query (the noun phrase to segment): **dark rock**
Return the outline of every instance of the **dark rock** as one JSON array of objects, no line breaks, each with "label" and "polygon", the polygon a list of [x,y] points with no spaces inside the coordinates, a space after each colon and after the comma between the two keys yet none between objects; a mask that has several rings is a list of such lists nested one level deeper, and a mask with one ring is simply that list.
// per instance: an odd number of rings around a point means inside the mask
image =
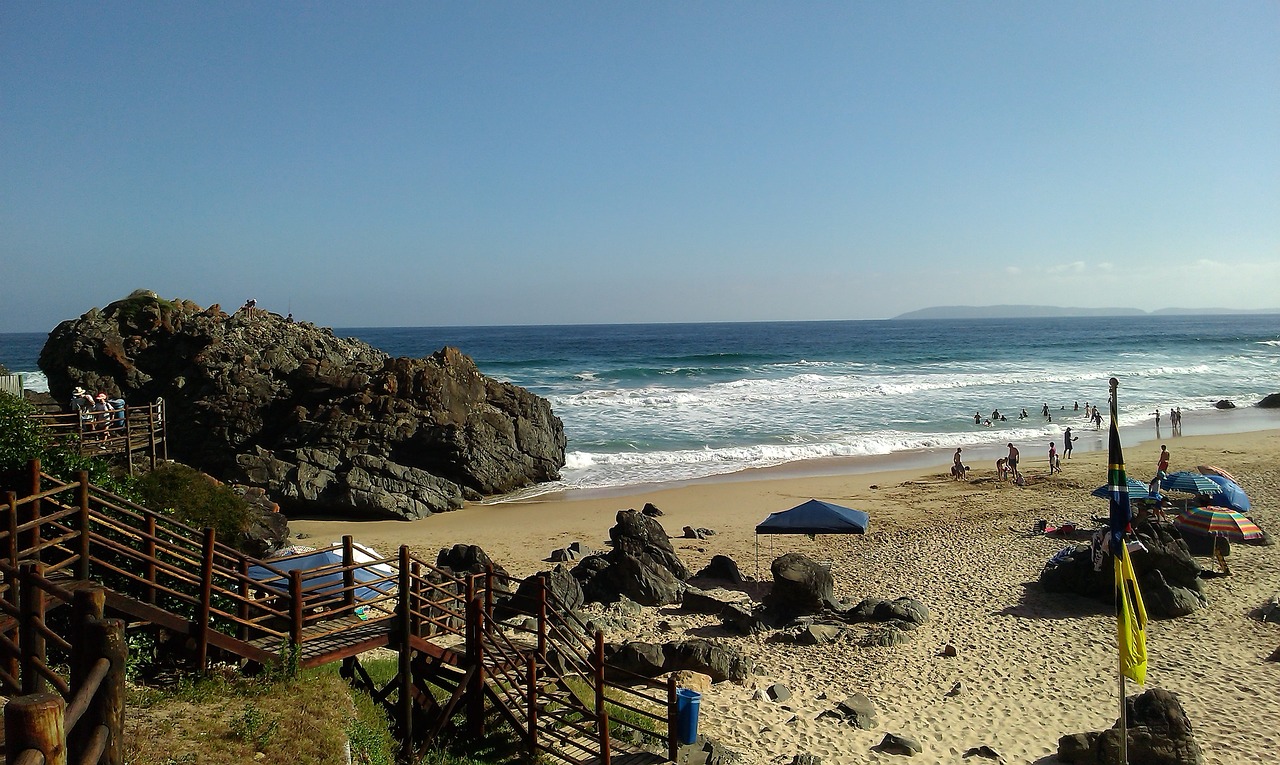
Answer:
[{"label": "dark rock", "polygon": [[719,615],[730,602],[721,599],[712,594],[691,586],[684,589],[681,604],[682,609],[689,612],[711,615]]},{"label": "dark rock", "polygon": [[595,553],[595,552],[578,541],[574,541],[569,545],[564,548],[553,550],[549,557],[552,562],[570,562],[579,560]]},{"label": "dark rock", "polygon": [[715,682],[730,680],[742,682],[751,676],[751,663],[738,648],[701,639],[667,642],[661,645],[636,641],[606,647],[606,664],[610,667],[624,670],[647,677],[655,677],[660,674],[680,670],[690,670],[707,675]]},{"label": "dark rock", "polygon": [[649,517],[660,517],[665,514],[661,510],[651,503],[645,503],[641,511],[642,514]]},{"label": "dark rock", "polygon": [[1262,408],[1280,408],[1280,393],[1274,393],[1266,396],[1255,406]]},{"label": "dark rock", "polygon": [[910,633],[894,625],[886,624],[870,632],[864,640],[864,645],[875,647],[890,647],[904,644],[911,641],[912,637]]},{"label": "dark rock", "polygon": [[1261,607],[1255,612],[1255,616],[1261,621],[1271,623],[1280,623],[1280,595],[1273,595],[1268,602]]},{"label": "dark rock", "polygon": [[616,549],[605,555],[590,556],[573,568],[573,573],[581,582],[587,602],[610,603],[624,597],[646,606],[661,606],[679,602],[685,585],[676,579],[667,569],[657,565],[649,558],[639,558]]},{"label": "dark rock", "polygon": [[739,567],[733,559],[725,555],[717,554],[709,561],[708,565],[698,572],[694,578],[699,579],[714,579],[739,584],[749,580],[740,571]]},{"label": "dark rock", "polygon": [[794,755],[791,765],[821,765],[822,761],[820,757],[806,753]]},{"label": "dark rock", "polygon": [[1229,400],[1223,399],[1218,401],[1214,405],[1214,407],[1221,410],[1227,410],[1236,408],[1236,405]]},{"label": "dark rock", "polygon": [[705,536],[691,526],[685,526],[683,529],[683,538],[690,539],[698,539],[700,540],[705,538]]},{"label": "dark rock", "polygon": [[950,658],[958,656],[958,649],[953,645],[948,643],[944,645],[940,653],[941,656]]},{"label": "dark rock", "polygon": [[610,529],[610,538],[613,543],[615,553],[619,551],[641,558],[648,558],[658,565],[668,570],[678,579],[682,580],[688,578],[689,572],[676,554],[665,531],[658,522],[633,510],[624,510],[617,513],[615,526]]},{"label": "dark rock", "polygon": [[873,729],[878,723],[877,711],[874,705],[864,694],[859,693],[847,697],[837,705],[835,712],[838,716],[856,727],[866,730]]},{"label": "dark rock", "polygon": [[800,629],[795,638],[795,642],[802,645],[821,645],[834,642],[842,637],[845,629],[837,625],[825,624],[810,624]]},{"label": "dark rock", "polygon": [[962,758],[978,757],[993,760],[1001,765],[1005,764],[1005,758],[989,746],[985,745],[971,748],[965,751]]},{"label": "dark rock", "polygon": [[[516,590],[515,597],[511,599],[513,607],[517,604],[535,615],[542,586],[546,585],[550,609],[557,604],[562,608],[573,610],[579,609],[585,604],[581,585],[564,565],[557,565],[549,571],[540,572],[522,581]],[[496,618],[503,620],[501,613],[495,613]]]},{"label": "dark rock", "polygon": [[[1148,765],[1200,765],[1203,761],[1203,754],[1192,733],[1192,727],[1176,695],[1164,689],[1152,688],[1141,694],[1126,698],[1127,745],[1130,762]],[[1106,731],[1065,736],[1059,740],[1058,759],[1064,762],[1094,765],[1107,765],[1118,762],[1122,732],[1117,724]]]},{"label": "dark rock", "polygon": [[231,489],[241,495],[246,501],[249,507],[248,522],[235,546],[249,555],[258,558],[267,558],[279,550],[287,546],[290,534],[287,517],[280,513],[277,505],[269,500],[262,490],[249,487],[235,486]]},{"label": "dark rock", "polygon": [[485,573],[491,567],[496,574],[506,577],[507,573],[503,567],[497,564],[477,545],[456,544],[450,548],[443,548],[437,553],[436,567],[448,569],[456,575],[475,574]]},{"label": "dark rock", "polygon": [[955,697],[963,694],[967,689],[961,681],[957,681],[945,695],[948,697]]},{"label": "dark rock", "polygon": [[774,584],[765,602],[772,612],[786,616],[820,613],[833,599],[833,577],[825,567],[799,553],[788,553],[774,560],[771,566]]},{"label": "dark rock", "polygon": [[[1136,536],[1146,549],[1134,551],[1131,557],[1147,610],[1151,616],[1166,617],[1184,615],[1207,604],[1200,575],[1201,569],[1178,532],[1171,524],[1147,520],[1135,525]],[[1040,576],[1040,583],[1046,592],[1076,594],[1111,604],[1114,586],[1113,556],[1107,555],[1100,571],[1095,571],[1089,545],[1079,545],[1067,557],[1055,563],[1046,564]]]},{"label": "dark rock", "polygon": [[792,695],[788,687],[780,683],[776,683],[765,689],[766,696],[772,701],[777,702],[782,702],[788,700]]},{"label": "dark rock", "polygon": [[303,322],[292,323],[262,309],[226,314],[216,306],[204,310],[189,301],[168,301],[140,290],[129,297],[60,324],[50,334],[39,359],[55,398],[66,401],[73,386],[82,385],[137,404],[163,398],[166,404],[168,447],[172,457],[226,481],[258,487],[286,510],[335,513],[351,517],[420,517],[460,507],[464,499],[505,492],[557,478],[564,463],[565,433],[546,400],[513,385],[486,377],[458,349],[446,348],[423,359],[392,358],[360,341],[335,337],[332,331]]},{"label": "dark rock", "polygon": [[922,752],[922,746],[917,740],[900,734],[886,733],[883,739],[875,749],[882,752],[910,756]]},{"label": "dark rock", "polygon": [[719,613],[722,624],[728,631],[743,635],[753,635],[769,631],[771,626],[762,610],[738,604],[728,604]]},{"label": "dark rock", "polygon": [[891,601],[872,598],[865,599],[844,613],[846,620],[853,622],[875,622],[898,621],[910,624],[909,630],[928,621],[930,617],[930,612],[927,606],[917,600],[907,597],[900,597]]}]

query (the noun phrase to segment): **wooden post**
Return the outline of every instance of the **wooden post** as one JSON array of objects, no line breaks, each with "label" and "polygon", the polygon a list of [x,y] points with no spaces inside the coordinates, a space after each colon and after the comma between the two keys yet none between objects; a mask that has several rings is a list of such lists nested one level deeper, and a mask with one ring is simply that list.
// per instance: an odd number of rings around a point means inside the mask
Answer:
[{"label": "wooden post", "polygon": [[303,609],[302,578],[301,571],[294,569],[289,571],[291,607],[291,620],[290,639],[296,649],[301,651],[303,624]]},{"label": "wooden post", "polygon": [[168,462],[167,443],[167,424],[168,420],[167,413],[167,407],[164,400],[160,399],[158,403],[160,420],[161,434],[161,446],[164,460]]},{"label": "wooden post", "polygon": [[145,561],[145,575],[148,585],[145,590],[147,603],[155,605],[157,597],[157,591],[155,587],[157,580],[157,571],[156,560],[157,548],[155,540],[157,529],[156,515],[148,510],[145,514],[145,525],[146,537],[143,541],[143,550]]},{"label": "wooden post", "polygon": [[485,685],[483,634],[485,627],[482,622],[485,618],[482,602],[478,596],[467,602],[468,631],[469,641],[467,654],[469,663],[475,670],[472,677],[472,685],[468,693],[467,721],[470,734],[473,740],[478,740],[484,736],[484,700],[483,693]]},{"label": "wooden post", "polygon": [[74,665],[72,687],[78,687],[97,661],[103,657],[112,663],[99,688],[96,696],[72,731],[68,741],[72,762],[81,762],[99,725],[108,729],[107,743],[99,763],[103,765],[124,765],[124,753],[122,737],[125,696],[125,670],[128,653],[124,635],[124,622],[119,619],[91,619],[86,625],[80,641],[84,643],[83,662],[78,677]]},{"label": "wooden post", "polygon": [[668,759],[672,762],[677,762],[678,751],[679,747],[676,693],[676,681],[673,673],[668,677],[667,686],[668,748]]},{"label": "wooden post", "polygon": [[415,635],[419,635],[421,630],[422,614],[428,610],[423,596],[422,576],[421,567],[415,559],[411,562],[410,573],[410,593],[411,629]]},{"label": "wooden post", "polygon": [[196,627],[197,635],[196,657],[199,672],[203,674],[207,666],[208,650],[208,635],[210,628],[212,592],[212,582],[216,536],[215,530],[210,527],[204,530],[201,573],[201,588]]},{"label": "wooden post", "polygon": [[90,568],[91,554],[90,547],[91,535],[90,531],[89,484],[89,479],[87,471],[79,471],[77,476],[79,484],[77,495],[79,507],[79,521],[78,558],[75,571],[77,579],[86,580],[90,579]]},{"label": "wooden post", "polygon": [[24,561],[19,568],[20,585],[19,636],[22,650],[20,686],[23,694],[38,693],[46,689],[47,682],[36,668],[36,659],[43,663],[46,659],[45,636],[36,626],[43,623],[46,607],[44,590],[36,585],[35,578],[43,576],[43,565],[36,561]]},{"label": "wooden post", "polygon": [[131,418],[128,405],[126,405],[123,410],[124,418],[124,431],[126,460],[128,471],[130,476],[134,476],[134,470],[132,454],[132,441]]},{"label": "wooden post", "polygon": [[609,765],[611,757],[611,748],[609,719],[605,705],[605,678],[604,637],[602,631],[597,630],[595,634],[595,648],[593,658],[594,681],[595,689],[595,710],[601,755],[602,765]]},{"label": "wooden post", "polygon": [[[26,518],[19,522],[34,522],[31,528],[23,532],[23,538],[19,541],[20,555],[36,547],[40,539],[39,521],[41,514],[41,503],[39,499],[27,503]],[[40,482],[41,464],[39,459],[33,459],[28,463],[30,495],[40,493]],[[37,558],[41,557],[37,553]]]},{"label": "wooden post", "polygon": [[250,640],[249,629],[251,588],[250,590],[249,562],[247,558],[241,557],[238,563],[238,571],[239,577],[238,592],[240,597],[237,611],[237,615],[240,622],[237,632],[239,638],[246,642]]},{"label": "wooden post", "polygon": [[355,584],[353,535],[343,535],[342,540],[342,547],[344,602],[348,609],[353,611],[356,601],[354,588]]},{"label": "wooden post", "polygon": [[538,576],[538,590],[536,609],[537,631],[537,655],[545,661],[547,654],[547,581],[544,576]]},{"label": "wooden post", "polygon": [[411,625],[412,618],[409,594],[410,586],[410,559],[408,546],[402,545],[399,549],[399,570],[398,595],[399,625],[398,667],[400,684],[399,690],[398,709],[403,739],[401,752],[403,761],[412,763],[413,741],[413,714],[414,708],[411,657],[412,648],[411,639],[412,632]]},{"label": "wooden post", "polygon": [[494,589],[494,579],[495,577],[494,566],[491,562],[486,564],[485,577],[485,615],[486,619],[490,619],[493,613],[494,599],[493,595]]},{"label": "wooden post", "polygon": [[[6,504],[7,516],[6,520],[7,536],[5,543],[5,555],[8,566],[5,570],[4,577],[5,590],[4,597],[15,610],[20,607],[20,580],[18,576],[17,511],[17,499],[15,491],[6,492]],[[16,679],[19,675],[19,657],[15,654],[4,659],[4,668],[7,674]],[[15,620],[12,629],[6,632],[5,637],[20,645],[19,638],[18,624]]]},{"label": "wooden post", "polygon": [[535,762],[537,758],[537,731],[538,719],[537,690],[538,686],[537,661],[535,656],[529,655],[527,659],[527,671],[528,685],[526,694],[527,700],[527,709],[528,727],[526,745],[530,762]]},{"label": "wooden post", "polygon": [[6,763],[15,763],[22,752],[29,749],[34,749],[42,753],[44,765],[67,765],[65,718],[64,716],[66,704],[60,695],[48,691],[10,699],[4,708]]}]

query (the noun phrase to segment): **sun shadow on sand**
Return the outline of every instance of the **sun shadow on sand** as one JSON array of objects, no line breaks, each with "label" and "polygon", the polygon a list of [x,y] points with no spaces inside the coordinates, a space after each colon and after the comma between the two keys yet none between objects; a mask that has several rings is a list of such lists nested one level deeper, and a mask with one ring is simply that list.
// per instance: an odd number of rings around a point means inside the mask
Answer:
[{"label": "sun shadow on sand", "polygon": [[1113,614],[1111,607],[1104,603],[1090,598],[1070,594],[1045,592],[1039,582],[1028,582],[1022,584],[1023,592],[1018,603],[995,612],[998,615],[1016,616],[1027,618],[1052,620],[1077,619]]}]

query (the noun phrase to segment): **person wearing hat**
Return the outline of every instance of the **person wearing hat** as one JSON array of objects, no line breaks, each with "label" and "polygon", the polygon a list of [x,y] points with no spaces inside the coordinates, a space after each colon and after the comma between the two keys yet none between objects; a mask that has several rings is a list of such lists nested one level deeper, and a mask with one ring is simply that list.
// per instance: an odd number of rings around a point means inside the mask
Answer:
[{"label": "person wearing hat", "polygon": [[93,409],[95,422],[94,428],[102,433],[102,438],[106,438],[110,407],[106,392],[99,392],[94,399]]},{"label": "person wearing hat", "polygon": [[80,415],[83,422],[91,419],[91,415],[87,414],[94,408],[94,399],[84,388],[77,386],[73,389],[70,404],[71,409]]}]

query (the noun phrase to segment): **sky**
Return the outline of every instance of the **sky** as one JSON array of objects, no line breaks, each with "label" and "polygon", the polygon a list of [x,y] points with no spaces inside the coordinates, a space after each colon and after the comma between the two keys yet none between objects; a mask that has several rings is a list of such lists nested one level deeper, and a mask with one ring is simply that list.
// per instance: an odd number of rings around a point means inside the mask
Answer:
[{"label": "sky", "polygon": [[47,3],[15,0],[0,7],[0,332],[41,332],[139,289],[233,309],[252,296],[262,308],[335,327],[871,319],[935,305],[1025,304],[1075,306],[1280,308],[1280,3],[1269,0],[1214,2],[306,2]]}]

